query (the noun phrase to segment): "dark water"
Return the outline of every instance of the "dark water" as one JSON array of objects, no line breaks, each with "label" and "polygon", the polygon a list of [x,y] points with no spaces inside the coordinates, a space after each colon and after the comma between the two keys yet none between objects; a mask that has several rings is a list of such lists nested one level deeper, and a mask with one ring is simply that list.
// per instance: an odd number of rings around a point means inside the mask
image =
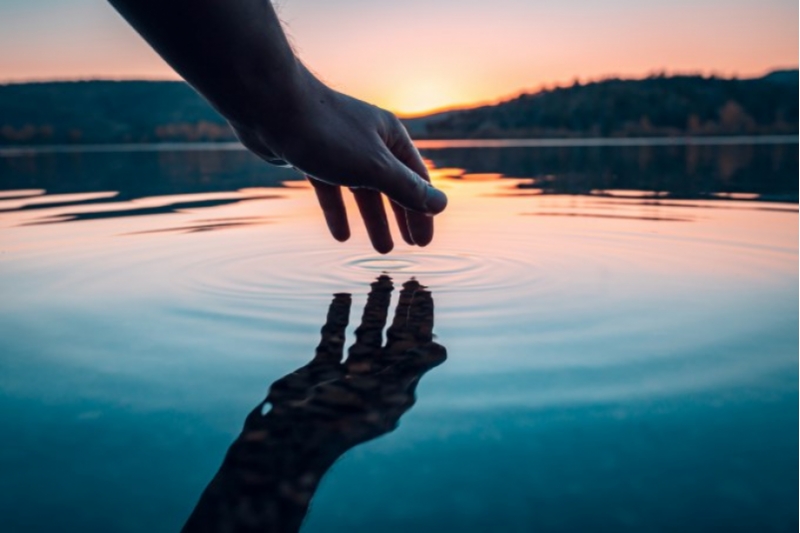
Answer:
[{"label": "dark water", "polygon": [[292,171],[268,167],[234,146],[0,152],[0,436],[0,531],[178,531],[193,512],[211,524],[228,508],[264,524],[280,505],[284,519],[299,520],[314,493],[302,531],[796,531],[798,527],[798,146],[796,140],[764,144],[612,146],[499,146],[427,145],[432,177],[452,197],[430,248],[399,247],[389,256],[374,255],[361,228],[345,246],[329,239],[310,190]]}]

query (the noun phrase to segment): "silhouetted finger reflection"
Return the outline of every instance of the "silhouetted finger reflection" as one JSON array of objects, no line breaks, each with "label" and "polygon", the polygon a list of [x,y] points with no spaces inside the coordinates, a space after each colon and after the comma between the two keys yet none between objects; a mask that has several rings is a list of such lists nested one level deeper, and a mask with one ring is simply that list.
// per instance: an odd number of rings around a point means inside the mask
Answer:
[{"label": "silhouetted finger reflection", "polygon": [[356,330],[356,341],[343,363],[342,356],[351,303],[350,294],[334,294],[315,354],[309,364],[274,382],[266,398],[246,418],[243,430],[231,446],[219,470],[207,487],[184,527],[184,532],[294,532],[299,530],[313,495],[323,475],[340,456],[355,445],[375,438],[396,428],[400,418],[414,403],[416,386],[423,374],[446,359],[446,348],[432,341],[433,300],[430,292],[413,279],[404,284],[393,322],[387,333],[387,345],[382,348],[382,332],[386,323],[393,285],[390,277],[380,276],[372,285],[360,326]]},{"label": "silhouetted finger reflection", "polygon": [[356,341],[349,351],[346,363],[347,367],[350,372],[368,371],[373,365],[380,353],[382,341],[382,331],[385,326],[393,287],[391,280],[387,276],[381,276],[376,282],[371,283],[371,288],[363,314],[361,323],[355,331]]},{"label": "silhouetted finger reflection", "polygon": [[348,324],[351,301],[351,295],[344,293],[334,295],[334,299],[329,308],[326,322],[321,331],[322,338],[316,350],[316,354],[312,363],[340,363],[343,352],[345,329]]}]

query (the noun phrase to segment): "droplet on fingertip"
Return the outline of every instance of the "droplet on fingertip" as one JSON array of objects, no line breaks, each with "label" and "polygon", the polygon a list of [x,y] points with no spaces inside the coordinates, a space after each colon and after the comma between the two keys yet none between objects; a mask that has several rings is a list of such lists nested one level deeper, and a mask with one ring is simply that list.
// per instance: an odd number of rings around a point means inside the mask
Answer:
[{"label": "droplet on fingertip", "polygon": [[424,202],[426,211],[431,214],[437,214],[443,211],[447,205],[448,201],[447,196],[441,191],[432,186],[428,186],[425,193],[425,198]]}]

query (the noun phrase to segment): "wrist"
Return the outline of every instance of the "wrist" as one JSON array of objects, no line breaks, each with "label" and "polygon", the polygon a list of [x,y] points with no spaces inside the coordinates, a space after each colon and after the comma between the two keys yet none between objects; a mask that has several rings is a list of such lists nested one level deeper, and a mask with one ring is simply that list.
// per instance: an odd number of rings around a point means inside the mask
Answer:
[{"label": "wrist", "polygon": [[231,85],[238,88],[230,95],[226,95],[225,102],[212,102],[220,113],[237,128],[260,129],[266,124],[274,124],[278,127],[288,121],[298,105],[299,97],[303,90],[305,66],[292,54],[276,63],[274,60],[263,63],[247,64],[235,67],[235,79],[230,81]]},{"label": "wrist", "polygon": [[303,132],[309,128],[309,116],[319,118],[312,110],[331,98],[332,91],[312,74],[298,59],[294,59],[292,66],[283,70],[277,77],[256,75],[249,73],[242,76],[243,85],[248,96],[239,100],[235,105],[221,112],[230,123],[241,141],[247,148],[268,160],[285,158],[285,152],[289,145],[304,137]]}]

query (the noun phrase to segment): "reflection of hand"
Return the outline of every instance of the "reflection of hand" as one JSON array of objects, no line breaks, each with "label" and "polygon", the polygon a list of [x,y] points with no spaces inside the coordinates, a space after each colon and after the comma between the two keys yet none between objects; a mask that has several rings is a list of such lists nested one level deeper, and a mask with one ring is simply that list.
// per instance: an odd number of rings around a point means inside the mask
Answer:
[{"label": "reflection of hand", "polygon": [[[299,95],[289,122],[276,125],[274,121],[245,126],[232,123],[243,144],[252,151],[267,160],[285,160],[305,173],[315,190],[331,233],[337,240],[346,241],[350,233],[340,186],[351,187],[374,248],[381,253],[389,252],[394,247],[380,192],[389,197],[403,239],[410,244],[427,245],[433,237],[433,221],[430,215],[442,212],[448,200],[443,193],[430,185],[427,170],[419,154],[399,120],[389,112],[332,90],[320,82],[302,67],[300,87],[293,92]],[[272,131],[277,126],[281,131]]]},{"label": "reflection of hand", "polygon": [[386,344],[381,343],[393,286],[389,277],[381,276],[372,286],[360,325],[356,330],[356,340],[346,360],[342,361],[345,329],[348,323],[351,299],[349,294],[336,294],[330,306],[326,323],[322,329],[322,339],[310,363],[273,383],[266,399],[247,416],[242,433],[232,445],[219,471],[207,488],[184,528],[185,532],[298,531],[311,498],[325,471],[349,448],[394,430],[400,418],[413,404],[416,386],[423,374],[446,359],[446,349],[432,340],[433,301],[430,293],[413,280],[404,284],[393,323],[386,332]]},{"label": "reflection of hand", "polygon": [[393,324],[388,328],[386,345],[382,347],[382,331],[386,321],[392,287],[389,277],[381,276],[372,286],[360,327],[356,329],[356,342],[350,349],[347,361],[341,362],[344,333],[349,313],[350,295],[336,294],[330,308],[327,322],[322,331],[322,339],[312,362],[274,383],[265,402],[271,404],[273,415],[316,425],[315,430],[333,436],[349,446],[394,429],[401,415],[413,405],[415,385],[426,371],[442,362],[446,356],[445,348],[432,341],[433,303],[430,293],[413,280],[406,283],[401,293]]}]

